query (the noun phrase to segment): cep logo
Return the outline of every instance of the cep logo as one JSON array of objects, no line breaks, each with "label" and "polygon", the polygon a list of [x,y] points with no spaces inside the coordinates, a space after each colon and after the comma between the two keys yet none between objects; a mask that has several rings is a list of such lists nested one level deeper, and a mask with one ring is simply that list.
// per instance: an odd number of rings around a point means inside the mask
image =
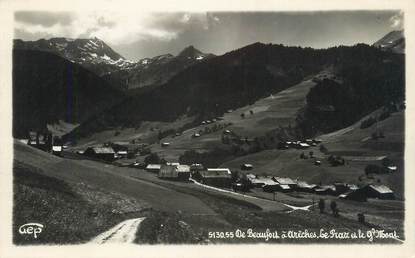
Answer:
[{"label": "cep logo", "polygon": [[42,224],[36,223],[26,223],[28,224],[21,225],[18,230],[21,235],[27,234],[28,235],[33,235],[34,239],[35,237],[35,240],[42,231],[44,226]]}]

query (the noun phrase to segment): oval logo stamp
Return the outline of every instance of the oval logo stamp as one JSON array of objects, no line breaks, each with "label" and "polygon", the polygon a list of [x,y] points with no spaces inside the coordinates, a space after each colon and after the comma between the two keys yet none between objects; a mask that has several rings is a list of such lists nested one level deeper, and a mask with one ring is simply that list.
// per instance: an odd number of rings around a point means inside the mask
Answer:
[{"label": "oval logo stamp", "polygon": [[20,226],[18,232],[22,235],[26,234],[29,235],[34,235],[32,236],[36,239],[38,236],[43,230],[43,225],[39,223],[27,223],[25,224]]}]

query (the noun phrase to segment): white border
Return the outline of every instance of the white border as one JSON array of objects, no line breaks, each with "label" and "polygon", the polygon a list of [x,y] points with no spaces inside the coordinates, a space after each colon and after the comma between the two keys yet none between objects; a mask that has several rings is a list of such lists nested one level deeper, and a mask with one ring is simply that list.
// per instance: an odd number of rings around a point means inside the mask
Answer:
[{"label": "white border", "polygon": [[[412,184],[414,180],[414,131],[415,106],[413,102],[414,90],[414,47],[415,0],[346,0],[342,1],[336,0],[289,0],[268,1],[264,0],[249,0],[245,1],[237,0],[207,0],[197,1],[183,0],[122,1],[108,0],[102,1],[72,0],[66,1],[48,0],[0,1],[0,101],[1,132],[0,143],[0,257],[104,257],[224,257],[228,258],[233,257],[345,257],[415,257],[414,203],[414,188]],[[406,240],[404,245],[379,245],[337,244],[285,245],[279,244],[192,246],[141,246],[137,245],[101,246],[87,245],[57,246],[17,247],[11,244],[12,170],[11,105],[11,52],[13,33],[13,12],[17,10],[49,10],[53,11],[90,10],[107,10],[105,9],[136,12],[147,11],[171,12],[176,11],[280,11],[343,10],[403,10],[405,15],[406,57],[406,80],[407,98],[406,121],[406,152],[405,157],[406,163],[405,188],[406,204],[405,224]]]}]

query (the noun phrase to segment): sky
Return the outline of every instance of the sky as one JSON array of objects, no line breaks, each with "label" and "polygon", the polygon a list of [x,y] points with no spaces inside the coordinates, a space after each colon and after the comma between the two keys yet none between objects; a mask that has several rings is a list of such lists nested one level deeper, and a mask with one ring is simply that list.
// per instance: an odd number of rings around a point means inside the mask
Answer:
[{"label": "sky", "polygon": [[84,12],[54,12],[32,11],[20,11],[15,13],[15,39],[36,40],[43,38],[61,37],[76,38],[89,38],[96,37],[102,40],[127,59],[134,60],[170,53],[176,55],[187,46],[191,45],[205,53],[211,53],[221,55],[232,50],[257,42],[317,48],[325,48],[341,45],[353,45],[357,43],[363,43],[372,44],[392,30],[403,29],[403,13],[399,11],[367,11],[291,12],[211,12],[189,13],[184,12],[154,13]]}]

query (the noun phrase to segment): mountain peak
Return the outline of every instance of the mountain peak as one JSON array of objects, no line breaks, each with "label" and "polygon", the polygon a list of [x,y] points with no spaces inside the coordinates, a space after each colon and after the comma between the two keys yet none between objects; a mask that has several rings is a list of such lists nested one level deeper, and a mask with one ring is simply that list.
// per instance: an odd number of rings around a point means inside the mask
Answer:
[{"label": "mountain peak", "polygon": [[392,52],[397,53],[401,53],[401,54],[405,53],[405,42],[404,31],[402,30],[395,30],[388,33],[383,37],[374,43],[373,46],[374,46],[383,50]]},{"label": "mountain peak", "polygon": [[204,55],[201,51],[197,49],[192,45],[189,46],[185,48],[180,52],[178,56],[183,57],[189,57],[194,58],[199,56]]}]

